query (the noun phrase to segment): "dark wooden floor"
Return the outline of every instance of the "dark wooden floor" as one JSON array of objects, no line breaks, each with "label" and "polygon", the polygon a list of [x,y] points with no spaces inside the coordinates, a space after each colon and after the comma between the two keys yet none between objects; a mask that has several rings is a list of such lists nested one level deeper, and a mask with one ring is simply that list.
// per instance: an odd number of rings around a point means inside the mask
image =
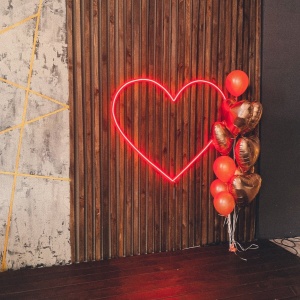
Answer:
[{"label": "dark wooden floor", "polygon": [[175,252],[163,253],[116,259],[106,261],[36,269],[25,269],[0,273],[0,299],[101,299],[105,298],[116,299],[207,299],[300,299],[300,258],[267,241],[259,241],[259,250],[249,250],[239,255],[247,259],[247,261],[228,251],[228,245],[211,246]]}]

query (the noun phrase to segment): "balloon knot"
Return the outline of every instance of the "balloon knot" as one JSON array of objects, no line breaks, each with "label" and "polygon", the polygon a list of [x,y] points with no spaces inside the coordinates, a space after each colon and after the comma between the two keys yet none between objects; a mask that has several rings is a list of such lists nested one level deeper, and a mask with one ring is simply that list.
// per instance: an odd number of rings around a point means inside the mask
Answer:
[{"label": "balloon knot", "polygon": [[234,253],[238,250],[237,249],[234,244],[231,244],[229,248],[230,253],[231,252],[235,252]]}]

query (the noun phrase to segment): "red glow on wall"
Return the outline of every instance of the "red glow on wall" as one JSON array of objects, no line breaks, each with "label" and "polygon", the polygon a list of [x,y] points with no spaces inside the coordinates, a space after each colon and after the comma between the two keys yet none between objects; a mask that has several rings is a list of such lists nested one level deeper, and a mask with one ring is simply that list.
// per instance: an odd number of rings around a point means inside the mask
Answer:
[{"label": "red glow on wall", "polygon": [[170,100],[174,102],[178,100],[184,90],[193,85],[200,84],[206,84],[210,86],[216,90],[221,96],[226,101],[226,97],[220,88],[212,82],[205,80],[194,80],[183,86],[175,96],[172,96],[168,90],[164,86],[157,82],[157,81],[145,78],[139,78],[127,82],[120,87],[117,91],[113,99],[112,106],[112,113],[113,119],[118,130],[125,140],[132,148],[132,149],[138,153],[141,158],[142,158],[150,165],[159,173],[164,177],[171,182],[176,182],[179,178],[182,175],[203,155],[212,143],[212,140],[208,141],[208,142],[200,152],[180,171],[173,177],[172,177],[162,170],[161,167],[153,162],[150,157],[148,157],[144,154],[141,151],[133,142],[124,132],[119,123],[116,117],[116,104],[119,98],[121,93],[127,88],[133,84],[143,82],[155,85],[159,89],[163,91]]}]

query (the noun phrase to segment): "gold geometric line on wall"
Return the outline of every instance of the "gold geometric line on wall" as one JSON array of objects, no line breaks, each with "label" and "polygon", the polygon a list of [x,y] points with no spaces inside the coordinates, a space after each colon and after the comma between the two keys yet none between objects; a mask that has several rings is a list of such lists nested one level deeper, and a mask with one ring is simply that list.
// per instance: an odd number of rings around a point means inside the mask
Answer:
[{"label": "gold geometric line on wall", "polygon": [[0,135],[16,129],[21,128],[21,127],[26,125],[31,124],[47,117],[58,113],[64,111],[68,109],[67,107],[62,107],[64,108],[61,108],[52,112],[48,113],[32,119],[21,123],[14,126],[8,128],[4,130],[0,131]]},{"label": "gold geometric line on wall", "polygon": [[58,177],[51,176],[39,175],[30,174],[22,173],[9,172],[5,171],[0,171],[0,175],[7,175],[23,177],[35,178],[44,179],[54,180],[63,181],[71,181],[70,178]]},{"label": "gold geometric line on wall", "polygon": [[[13,181],[10,200],[5,233],[3,252],[1,265],[0,272],[7,270],[7,266],[6,257],[8,245],[9,237],[10,226],[12,215],[13,206],[14,202],[17,178],[21,176],[26,177],[45,179],[57,180],[66,181],[70,181],[70,178],[63,178],[48,176],[29,174],[18,173],[20,158],[21,150],[23,139],[23,134],[25,125],[33,123],[46,117],[60,112],[69,109],[69,106],[52,98],[48,96],[43,95],[37,92],[30,89],[33,67],[35,50],[36,48],[39,24],[40,20],[43,0],[39,0],[38,12],[37,13],[18,22],[2,30],[0,30],[0,34],[8,31],[13,29],[18,26],[36,17],[36,25],[34,33],[33,45],[32,49],[28,74],[27,85],[26,87],[13,82],[3,78],[0,78],[0,82],[1,81],[14,86],[18,88],[26,91],[25,96],[25,100],[23,108],[22,118],[22,122],[17,125],[0,132],[0,134],[14,129],[20,128],[20,132],[14,172],[0,172],[0,174],[10,175],[13,176]],[[28,99],[30,93],[37,95],[64,107],[55,111],[38,117],[30,120],[26,122],[26,114],[28,106]]]},{"label": "gold geometric line on wall", "polygon": [[0,81],[1,81],[15,87],[29,92],[30,93],[34,94],[40,97],[45,99],[62,106],[68,109],[69,107],[69,105],[68,105],[50,97],[42,94],[38,92],[21,85],[0,77]]},{"label": "gold geometric line on wall", "polygon": [[69,105],[61,102],[46,95],[44,95],[38,92],[33,90],[29,90],[29,93],[34,94],[52,102],[60,105],[67,109],[69,109]]},{"label": "gold geometric line on wall", "polygon": [[21,89],[26,90],[27,88],[23,86],[8,80],[4,78],[1,78],[0,76],[0,81],[1,81],[8,84]]},{"label": "gold geometric line on wall", "polygon": [[13,29],[18,26],[23,24],[28,21],[38,16],[38,13],[35,14],[30,16],[22,20],[7,27],[1,30],[0,29],[0,34],[2,34],[8,31]]}]

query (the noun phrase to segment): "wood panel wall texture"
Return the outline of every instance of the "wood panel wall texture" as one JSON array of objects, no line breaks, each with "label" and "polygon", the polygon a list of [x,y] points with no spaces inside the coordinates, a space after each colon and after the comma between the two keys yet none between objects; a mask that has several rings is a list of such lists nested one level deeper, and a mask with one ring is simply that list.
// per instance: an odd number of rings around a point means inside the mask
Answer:
[{"label": "wood panel wall texture", "polygon": [[[250,87],[242,98],[250,100],[259,100],[260,90],[260,42],[261,0],[109,0],[91,1],[67,0],[67,15],[70,83],[72,180],[71,211],[71,243],[74,262],[96,260],[174,250],[227,241],[227,229],[223,226],[224,218],[215,213],[208,187],[214,178],[212,164],[217,155],[213,147],[175,184],[167,181],[140,158],[124,141],[117,132],[112,120],[111,105],[113,96],[119,86],[132,78],[149,77],[165,85],[173,94],[192,79],[206,79],[214,82],[225,92],[224,82],[227,74],[234,69],[243,69],[250,77]],[[209,140],[211,125],[220,117],[219,110],[221,98],[206,85],[196,85],[185,93],[177,105],[173,105],[150,85],[138,84],[130,88],[121,96],[117,116],[126,133],[131,136],[134,142],[165,169],[174,174],[192,158]],[[249,240],[254,238],[256,201],[240,212],[236,239],[240,241]]]}]

